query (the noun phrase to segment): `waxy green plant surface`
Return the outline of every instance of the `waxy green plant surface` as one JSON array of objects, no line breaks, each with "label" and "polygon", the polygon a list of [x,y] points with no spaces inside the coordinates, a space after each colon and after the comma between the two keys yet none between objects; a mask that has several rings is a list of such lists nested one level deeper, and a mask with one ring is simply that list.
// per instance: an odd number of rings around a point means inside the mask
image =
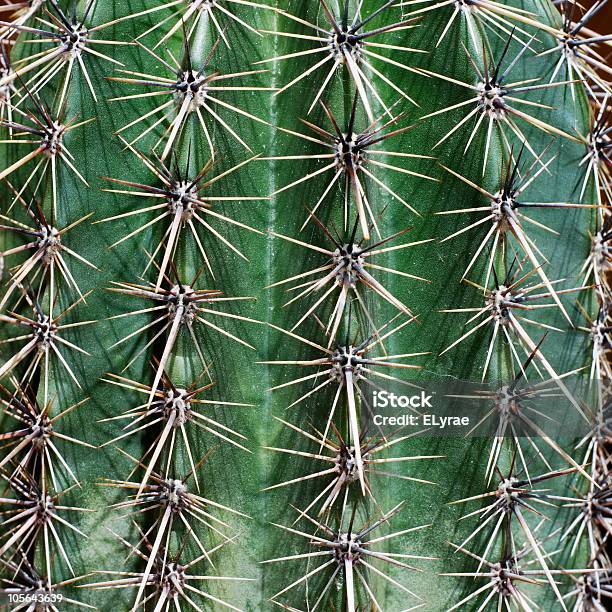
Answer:
[{"label": "waxy green plant surface", "polygon": [[[373,352],[379,356],[416,355],[396,360],[420,369],[384,368],[384,374],[425,386],[454,380],[481,381],[493,382],[513,378],[520,369],[501,330],[490,350],[494,320],[444,352],[471,328],[471,313],[443,311],[485,306],[481,286],[493,287],[512,267],[517,279],[531,272],[524,284],[543,284],[539,270],[562,289],[580,287],[598,210],[560,206],[527,210],[523,226],[540,266],[535,266],[512,238],[504,256],[488,242],[463,280],[465,271],[491,228],[490,220],[444,241],[489,212],[441,213],[489,206],[490,202],[474,185],[496,195],[518,157],[520,181],[538,174],[522,196],[525,202],[596,204],[594,188],[583,189],[585,145],[579,139],[589,131],[590,112],[582,82],[528,90],[516,95],[535,104],[515,106],[555,130],[514,117],[528,146],[506,125],[510,153],[496,124],[488,136],[488,118],[472,133],[478,114],[435,147],[473,108],[460,104],[475,94],[462,84],[478,84],[477,70],[493,70],[500,57],[509,82],[548,83],[559,55],[536,56],[554,44],[550,30],[562,24],[552,4],[542,1],[517,3],[550,31],[538,30],[520,20],[483,21],[475,7],[469,26],[461,13],[436,47],[455,6],[424,12],[406,26],[371,37],[384,45],[370,50],[394,63],[365,55],[382,78],[366,67],[362,87],[378,123],[373,127],[349,67],[341,64],[310,111],[332,62],[279,92],[324,56],[297,53],[320,46],[307,22],[331,31],[327,9],[340,19],[345,6],[308,0],[262,6],[218,0],[211,13],[179,24],[189,2],[146,13],[163,2],[98,0],[87,16],[87,26],[118,21],[99,32],[106,39],[123,43],[101,49],[121,65],[87,53],[82,56],[96,99],[76,63],[65,93],[65,117],[91,121],[68,132],[64,142],[87,186],[66,164],[58,163],[56,215],[50,171],[35,191],[45,213],[58,228],[93,214],[66,236],[65,243],[97,269],[73,259],[68,268],[85,299],[66,315],[66,322],[96,321],[67,331],[67,338],[89,354],[59,347],[80,388],[55,357],[50,361],[48,381],[54,414],[86,397],[90,400],[61,419],[61,432],[93,446],[57,441],[62,455],[80,482],[65,497],[90,512],[74,512],[70,520],[83,534],[58,526],[77,580],[69,596],[102,610],[130,610],[140,588],[96,588],[90,585],[123,577],[99,572],[143,572],[148,560],[127,547],[155,541],[164,508],[137,513],[138,507],[110,508],[136,492],[167,419],[119,439],[127,420],[114,418],[147,401],[147,395],[112,383],[114,374],[150,386],[168,346],[169,327],[156,338],[158,311],[118,317],[156,304],[115,291],[113,283],[156,284],[172,218],[171,214],[111,248],[166,209],[99,222],[161,201],[128,193],[161,183],[136,153],[163,155],[168,119],[128,146],[162,115],[153,115],[126,129],[121,129],[170,99],[169,120],[181,111],[180,96],[128,97],[160,89],[122,81],[142,74],[174,79],[175,62],[210,74],[249,73],[226,83],[247,88],[219,92],[215,97],[245,112],[208,102],[219,118],[202,110],[208,139],[195,112],[189,113],[164,162],[173,171],[192,181],[215,153],[206,178],[251,160],[203,189],[214,212],[238,223],[207,215],[194,236],[186,220],[166,268],[165,288],[179,282],[247,300],[214,303],[210,308],[236,317],[202,315],[216,327],[193,322],[193,335],[183,325],[164,370],[177,388],[204,387],[198,398],[243,405],[201,404],[195,409],[217,423],[189,418],[183,430],[173,427],[174,445],[164,442],[158,473],[171,455],[170,477],[183,478],[195,463],[200,495],[225,507],[205,506],[211,516],[177,518],[165,546],[184,563],[214,549],[191,573],[200,576],[178,601],[181,609],[211,609],[269,610],[278,602],[293,610],[351,610],[345,564],[332,559],[330,569],[312,573],[323,562],[318,555],[265,564],[261,561],[320,551],[304,533],[325,537],[321,524],[346,526],[355,510],[354,526],[373,523],[402,502],[403,506],[370,537],[393,534],[375,549],[417,557],[372,559],[353,576],[357,610],[449,609],[488,581],[445,573],[481,572],[475,559],[454,549],[479,526],[479,516],[457,520],[488,501],[449,506],[450,502],[495,489],[500,475],[486,478],[491,438],[417,435],[381,452],[380,457],[425,457],[386,464],[369,474],[367,496],[356,477],[323,518],[314,505],[307,519],[299,514],[331,481],[331,476],[301,479],[330,466],[315,458],[321,446],[296,428],[320,438],[336,405],[328,438],[351,440],[348,397],[334,381],[313,392],[326,378],[307,379],[271,390],[317,371],[294,362],[319,359],[338,291],[292,329],[331,285],[286,305],[296,293],[278,282],[327,264],[326,256],[307,246],[330,249],[331,240],[363,236],[353,190],[340,177],[303,227],[337,170],[333,168],[276,194],[282,188],[330,164],[324,133],[312,130],[303,120],[330,133],[330,113],[343,133],[353,119],[356,132],[374,130],[395,117],[382,133],[413,126],[371,147],[415,157],[372,154],[371,176],[360,175],[375,224],[365,245],[397,235],[388,245],[417,244],[379,254],[370,273],[411,313],[403,312],[365,284],[348,301],[333,346],[362,341],[389,323],[380,334],[410,320]],[[557,306],[528,312],[526,327],[536,349],[514,344],[523,364],[529,359],[530,377],[553,378],[539,360],[542,353],[556,374],[591,366],[592,350],[580,301],[591,317],[598,312],[593,290],[558,295],[575,327]],[[525,510],[526,520],[544,551],[563,550],[545,560],[552,570],[586,567],[586,543],[570,554],[571,538],[559,545],[559,536],[577,513],[557,506],[541,509],[551,520]],[[542,486],[570,498],[590,485],[574,468],[583,458],[571,438],[560,442],[574,461],[536,440],[550,467],[529,448],[532,477],[558,468],[574,471]],[[515,531],[517,548],[525,546],[539,585],[520,585],[543,610],[562,607],[524,532]],[[27,164],[4,179],[2,214],[24,221],[23,208],[10,202],[33,168]],[[494,520],[464,547],[495,562],[506,534],[493,532]],[[388,5],[366,25],[369,31],[405,20],[421,4]],[[60,75],[22,103],[35,113],[34,95],[54,109],[65,81]],[[509,440],[498,462],[502,474],[523,469]],[[18,31],[12,62],[36,52],[39,46],[20,42],[37,36]],[[28,145],[1,145],[2,168],[20,159]],[[384,2],[348,2],[347,15],[371,15]],[[55,313],[72,304],[79,295],[60,281]],[[173,609],[154,588],[147,587],[145,609]],[[71,576],[56,551],[54,580]],[[491,591],[485,590],[464,605],[476,611]],[[9,360],[22,344],[3,344],[3,360]],[[66,470],[57,464],[62,488],[73,484]],[[44,374],[32,382],[44,404]],[[1,239],[5,250],[18,243],[8,231]],[[132,490],[106,484],[126,480],[138,483]],[[558,588],[567,593],[573,579],[561,577]],[[13,325],[4,325],[3,337],[15,336]],[[208,579],[202,576],[239,577],[245,581]],[[21,299],[15,311],[27,314],[29,306]],[[294,479],[295,483],[266,491],[262,489]],[[24,93],[27,74],[14,83]],[[241,17],[245,24],[229,18],[223,9]],[[176,32],[157,45],[176,22]],[[198,492],[192,474],[188,491]],[[383,387],[390,381],[367,377]],[[169,17],[157,30],[141,34]],[[48,305],[49,286],[40,301]],[[18,378],[28,362],[12,372]]]}]

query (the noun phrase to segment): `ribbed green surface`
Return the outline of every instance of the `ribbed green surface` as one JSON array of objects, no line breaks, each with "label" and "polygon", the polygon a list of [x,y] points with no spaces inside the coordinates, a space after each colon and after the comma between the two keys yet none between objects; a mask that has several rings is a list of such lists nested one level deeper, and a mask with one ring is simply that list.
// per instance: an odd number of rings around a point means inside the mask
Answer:
[{"label": "ribbed green surface", "polygon": [[[249,515],[249,519],[218,511],[236,539],[216,553],[212,569],[204,561],[196,573],[251,578],[249,583],[202,582],[197,586],[245,611],[273,609],[268,598],[314,567],[302,560],[261,566],[261,560],[307,552],[307,541],[269,525],[273,522],[290,526],[297,516],[290,504],[303,508],[323,489],[321,478],[262,494],[261,488],[315,471],[315,461],[264,451],[263,445],[313,452],[313,445],[272,418],[278,416],[298,426],[324,428],[335,388],[330,387],[292,408],[285,408],[311,388],[309,382],[270,393],[267,389],[311,372],[297,367],[262,365],[255,361],[315,359],[317,352],[266,325],[291,328],[307,308],[305,300],[283,307],[288,298],[282,286],[266,290],[267,285],[323,264],[320,256],[266,233],[270,230],[327,248],[322,232],[312,223],[300,232],[301,225],[332,176],[323,175],[267,200],[215,204],[215,209],[264,233],[259,235],[221,222],[212,223],[249,259],[244,261],[215,239],[200,232],[217,278],[203,270],[196,288],[220,289],[228,296],[249,296],[254,299],[221,308],[263,322],[259,324],[228,319],[214,322],[255,347],[254,352],[211,330],[195,329],[216,384],[204,393],[207,398],[252,404],[250,408],[210,408],[211,417],[246,436],[249,454],[191,426],[188,432],[195,461],[212,451],[198,473],[203,495]],[[430,161],[388,157],[387,162],[435,177],[437,182],[376,168],[376,175],[421,213],[414,215],[370,181],[366,187],[384,237],[412,227],[399,241],[437,240],[378,258],[377,264],[426,278],[426,283],[376,270],[376,277],[420,318],[388,341],[389,354],[430,352],[413,360],[424,369],[399,371],[399,376],[426,383],[447,379],[480,380],[490,333],[483,330],[442,356],[438,355],[465,331],[466,316],[439,311],[482,304],[482,294],[459,280],[489,226],[481,226],[446,243],[439,240],[480,218],[475,215],[439,216],[438,212],[486,205],[477,192],[445,172],[439,163],[495,192],[504,153],[496,137],[483,178],[484,129],[464,155],[470,129],[466,126],[435,150],[431,147],[463,117],[460,110],[419,123],[418,118],[468,98],[467,89],[379,62],[375,66],[419,103],[418,109],[402,99],[393,110],[406,112],[398,126],[417,124],[414,129],[384,142],[379,148],[433,156]],[[97,319],[97,324],[72,330],[68,338],[92,354],[63,353],[84,387],[76,390],[62,369],[53,369],[54,395],[62,408],[89,395],[91,401],[62,421],[63,431],[97,446],[120,434],[120,421],[98,424],[98,420],[117,415],[144,400],[139,395],[99,381],[108,372],[118,374],[151,336],[145,333],[113,350],[113,343],[152,320],[152,314],[109,320],[112,316],[149,305],[106,290],[112,281],[141,283],[148,255],[162,240],[165,221],[114,248],[107,247],[153,216],[144,215],[102,224],[85,223],[71,234],[68,245],[100,268],[96,273],[77,263],[70,268],[82,291],[95,290],[70,316],[70,320]],[[359,516],[376,516],[405,500],[404,508],[380,534],[430,523],[432,527],[390,540],[390,551],[437,557],[436,561],[414,561],[423,572],[378,565],[424,599],[426,610],[445,610],[477,587],[470,579],[439,577],[439,572],[474,571],[474,564],[448,546],[447,541],[458,543],[474,528],[475,522],[456,523],[464,508],[446,503],[484,491],[488,440],[419,437],[396,446],[388,455],[444,455],[443,459],[400,464],[400,473],[437,482],[436,486],[378,476],[371,481],[375,499],[359,510]],[[61,168],[57,225],[62,226],[92,211],[94,221],[146,205],[144,199],[100,191],[112,187],[102,176],[149,184],[154,179],[113,133],[155,106],[160,97],[113,102],[107,99],[144,90],[105,79],[115,75],[110,64],[92,56],[85,58],[98,99],[95,103],[80,75],[69,87],[66,114],[97,120],[69,134],[66,142],[90,188]],[[63,454],[83,485],[70,493],[71,503],[96,511],[75,520],[89,540],[63,533],[78,575],[101,570],[142,571],[142,563],[108,532],[109,528],[135,543],[140,537],[123,513],[106,509],[125,493],[100,487],[102,478],[125,478],[133,465],[111,445],[95,451],[63,444]],[[273,128],[281,127],[308,133],[300,118],[330,128],[320,107],[306,115],[325,74],[321,69],[278,97],[266,92],[232,92],[222,98],[270,123],[269,127],[221,109],[220,113],[254,152],[245,151],[218,123],[208,123],[218,156],[213,175],[256,154],[265,156],[317,154],[321,147]],[[474,55],[464,23],[458,20],[440,46],[433,47],[453,10],[449,7],[427,14],[416,29],[388,34],[384,42],[427,50],[426,54],[380,51],[398,61],[470,82],[476,77],[461,43]],[[570,287],[580,284],[580,268],[588,252],[592,212],[582,209],[531,212],[529,216],[556,229],[558,237],[531,225],[529,235],[550,261],[545,270],[550,279],[566,278]],[[532,148],[558,156],[524,197],[532,201],[578,201],[582,172],[577,163],[584,151],[580,145],[525,127]],[[210,65],[221,73],[252,70],[256,61],[312,47],[312,42],[268,34],[259,37],[231,22],[225,32],[232,48],[219,43]],[[328,162],[255,160],[213,186],[214,195],[265,196]],[[557,308],[533,316],[566,331],[549,333],[542,349],[559,374],[589,364],[590,350],[585,333],[569,329]],[[586,132],[588,111],[581,89],[574,104],[568,86],[530,95],[553,110],[524,108],[566,132]],[[209,158],[208,146],[194,117],[177,143],[177,159],[197,172]],[[254,85],[281,87],[316,61],[307,56],[269,64],[270,71],[238,80]],[[183,334],[167,371],[177,384],[187,385],[203,372],[190,338]],[[305,32],[301,25],[275,12],[235,5],[231,9],[261,30]],[[324,98],[342,127],[347,122],[355,89],[347,75],[332,79]],[[81,591],[78,597],[102,610],[130,610],[136,590]],[[160,74],[160,65],[135,45],[105,49],[131,71]],[[146,0],[99,0],[92,20],[98,24],[151,7]],[[420,603],[374,575],[370,584],[384,610],[399,611]],[[185,231],[175,261],[179,275],[189,280],[204,266],[192,237]],[[129,41],[160,19],[156,13],[104,29],[105,39]],[[514,68],[511,81],[543,77],[553,69],[555,56],[538,59],[530,56]],[[310,609],[327,579],[313,578],[307,595],[299,586],[281,600],[301,610]],[[320,208],[320,219],[342,232],[342,189],[335,189]],[[150,384],[154,374],[147,360],[164,348],[159,342],[123,374],[130,379]],[[319,3],[303,0],[286,7],[294,15],[322,24],[325,18]],[[215,32],[203,27],[194,34],[192,56],[197,66],[216,39]],[[371,291],[365,300],[379,326],[397,313]],[[118,441],[116,445],[138,457],[153,439],[143,435]],[[326,342],[319,325],[310,319],[295,332],[316,342]],[[319,609],[344,610],[342,582]],[[557,605],[543,587],[531,595],[545,610]],[[402,11],[393,7],[376,18],[371,27],[399,19]],[[493,359],[490,379],[505,376],[503,355]],[[183,57],[182,34],[166,42],[175,57]],[[136,144],[147,153],[161,133],[159,128]],[[583,325],[572,294],[563,299],[574,321]],[[534,4],[541,19],[551,22],[552,8],[540,0]],[[349,332],[364,336],[368,327],[353,315]],[[182,443],[176,442],[176,463],[190,470]],[[388,104],[396,102],[398,94],[383,84],[378,91]],[[499,56],[505,41],[489,34],[494,56]],[[485,256],[469,276],[483,283]],[[197,548],[188,540],[181,559],[197,557]],[[3,165],[16,155],[13,148],[1,146]],[[363,15],[382,5],[376,0],[364,1]],[[570,513],[562,512],[558,523],[542,529],[552,531],[565,523]],[[361,610],[371,610],[365,591],[359,590]],[[539,34],[533,48],[547,47],[548,34]],[[156,32],[141,40],[150,48],[162,35]],[[220,610],[219,604],[197,600],[202,609]],[[50,189],[44,190],[44,210],[50,211]],[[196,529],[206,543],[212,541],[200,524]],[[360,106],[356,124],[368,124]],[[532,336],[538,342],[543,334],[537,327]],[[141,526],[152,517],[135,516]],[[477,610],[482,600],[474,600],[469,609]],[[25,172],[12,177],[17,186]],[[151,268],[145,280],[156,280]],[[297,529],[313,527],[303,520]],[[73,299],[62,294],[60,305]],[[552,464],[565,465],[553,455]]]}]

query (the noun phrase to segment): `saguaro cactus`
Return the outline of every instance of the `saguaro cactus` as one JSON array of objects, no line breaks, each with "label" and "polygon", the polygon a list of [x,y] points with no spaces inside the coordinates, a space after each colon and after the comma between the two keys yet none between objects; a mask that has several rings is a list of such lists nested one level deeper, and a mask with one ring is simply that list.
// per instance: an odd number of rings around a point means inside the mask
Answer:
[{"label": "saguaro cactus", "polygon": [[[609,366],[610,168],[610,35],[595,33],[592,20],[607,5],[541,0],[27,0],[0,4],[1,355],[0,558],[3,603],[11,610],[272,610],[603,610],[610,597]],[[373,397],[412,397],[395,409],[408,417],[396,426]],[[430,415],[431,396],[451,411]]]}]

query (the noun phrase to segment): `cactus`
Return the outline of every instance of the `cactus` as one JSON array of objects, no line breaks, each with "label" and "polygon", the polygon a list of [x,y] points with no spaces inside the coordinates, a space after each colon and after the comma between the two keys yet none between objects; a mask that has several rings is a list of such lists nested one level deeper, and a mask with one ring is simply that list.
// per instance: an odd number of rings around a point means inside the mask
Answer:
[{"label": "cactus", "polygon": [[[2,280],[0,359],[1,595],[10,610],[385,610],[603,610],[610,595],[609,364],[610,171],[610,35],[595,33],[593,22],[608,0],[597,0],[589,9],[570,0],[390,0],[26,0],[0,4],[0,147]],[[372,394],[387,390],[422,397],[416,426],[378,428]],[[472,416],[468,426],[443,436],[422,419],[428,391],[450,400],[455,415]]]}]

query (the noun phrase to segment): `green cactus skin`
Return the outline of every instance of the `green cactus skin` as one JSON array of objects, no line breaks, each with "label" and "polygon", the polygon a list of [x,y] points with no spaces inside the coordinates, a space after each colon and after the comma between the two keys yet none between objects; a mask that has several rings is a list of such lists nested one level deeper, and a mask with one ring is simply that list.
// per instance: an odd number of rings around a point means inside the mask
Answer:
[{"label": "green cactus skin", "polygon": [[[206,550],[232,539],[191,571],[195,575],[249,579],[192,581],[210,597],[186,590],[201,609],[226,610],[221,601],[247,611],[276,609],[270,598],[315,568],[319,558],[261,564],[265,561],[312,551],[307,539],[275,525],[315,534],[317,527],[297,515],[329,482],[324,476],[265,491],[261,490],[326,468],[307,456],[270,451],[274,448],[318,454],[318,445],[278,419],[305,431],[324,430],[337,387],[335,383],[286,408],[314,388],[312,380],[269,390],[313,372],[303,366],[271,362],[317,359],[322,352],[286,334],[317,300],[311,296],[284,306],[293,294],[277,282],[326,264],[324,256],[282,236],[327,249],[331,243],[314,220],[300,229],[334,174],[328,172],[277,194],[278,190],[331,162],[300,157],[321,154],[322,145],[287,132],[311,133],[300,118],[328,130],[331,126],[321,105],[308,111],[328,69],[318,70],[286,91],[270,92],[294,80],[323,55],[300,55],[288,60],[263,61],[308,49],[319,43],[278,33],[310,33],[302,21],[326,24],[324,3],[300,0],[270,9],[216,0],[224,40],[206,17],[178,29],[154,51],[171,63],[165,48],[185,66],[187,53],[196,71],[214,47],[207,72],[223,74],[261,70],[235,79],[231,84],[262,89],[219,92],[217,97],[261,120],[209,103],[228,126],[203,112],[215,155],[210,177],[259,156],[206,188],[209,197],[245,197],[242,201],[211,200],[213,210],[249,227],[205,217],[243,256],[196,223],[214,278],[192,233],[184,227],[166,272],[169,277],[232,297],[251,298],[210,307],[248,319],[202,316],[234,337],[195,321],[192,328],[208,365],[205,372],[188,330],[181,330],[165,369],[176,388],[205,387],[197,397],[244,406],[200,404],[192,408],[221,425],[190,417],[185,426],[192,460],[179,427],[172,451],[172,478],[184,477],[195,462],[200,491],[191,476],[188,490],[236,512],[208,506],[218,533],[189,515],[190,524]],[[135,546],[149,527],[154,540],[164,510],[129,515],[129,508],[110,508],[137,492],[107,485],[124,480],[140,482],[144,469],[126,478],[161,433],[164,422],[116,441],[127,421],[112,419],[148,400],[147,395],[109,382],[120,376],[150,386],[170,330],[152,342],[125,372],[124,368],[161,328],[153,326],[114,347],[118,342],[160,316],[156,311],[116,318],[156,304],[107,290],[115,283],[155,284],[158,272],[148,261],[169,228],[169,216],[113,248],[108,247],[155,217],[158,211],[96,223],[159,202],[120,192],[140,190],[107,178],[160,187],[160,182],[118,137],[131,141],[154,122],[156,115],[126,130],[122,128],[170,98],[166,96],[109,100],[152,90],[116,80],[123,70],[167,76],[169,70],[137,44],[102,47],[122,67],[86,53],[83,57],[97,100],[93,98],[82,72],[76,70],[66,89],[64,116],[91,121],[67,133],[64,141],[85,184],[64,164],[58,164],[56,215],[49,172],[35,194],[46,216],[59,228],[94,213],[65,237],[66,245],[98,268],[71,259],[70,272],[86,299],[66,315],[66,322],[97,321],[67,330],[66,338],[89,353],[59,348],[82,388],[77,387],[57,359],[51,359],[48,396],[54,401],[51,414],[89,397],[89,402],[61,418],[61,432],[94,446],[86,447],[60,440],[57,446],[81,485],[68,491],[66,504],[90,510],[69,516],[87,538],[62,527],[61,539],[79,580],[62,593],[102,610],[131,610],[139,588],[98,590],[90,585],[122,577],[98,572],[143,572],[147,561],[130,552],[121,538]],[[412,67],[412,71],[373,59],[374,66],[418,104],[412,104],[381,79],[372,81],[393,115],[404,114],[389,130],[414,125],[373,148],[424,156],[379,158],[416,175],[370,165],[377,178],[417,210],[416,215],[366,175],[364,184],[383,240],[405,231],[389,244],[420,243],[378,255],[372,275],[417,317],[385,342],[388,355],[420,354],[401,361],[421,367],[388,372],[418,385],[457,379],[480,381],[487,361],[489,383],[516,375],[517,366],[503,337],[487,360],[491,326],[485,326],[449,351],[444,350],[467,331],[470,314],[442,311],[484,305],[482,290],[460,281],[490,226],[485,224],[443,241],[482,216],[476,213],[440,215],[448,211],[488,206],[488,199],[456,175],[496,194],[510,158],[499,131],[494,130],[485,159],[487,131],[481,128],[465,153],[473,121],[434,147],[467,114],[461,109],[420,119],[473,97],[468,89],[432,73],[470,84],[479,81],[473,65],[483,66],[482,44],[488,44],[487,60],[502,56],[512,24],[517,25],[505,62],[509,65],[526,39],[530,47],[513,66],[511,82],[549,81],[559,56],[536,54],[553,46],[552,30],[562,24],[552,3],[539,0],[504,5],[533,12],[545,30],[508,18],[504,32],[484,27],[475,6],[472,35],[461,15],[436,47],[454,7],[423,12],[413,28],[387,32],[384,43],[420,49],[423,53],[377,48],[375,52]],[[448,610],[486,583],[456,574],[477,571],[478,562],[448,545],[462,543],[478,525],[478,516],[458,521],[481,504],[449,504],[496,488],[485,481],[491,439],[420,435],[382,452],[381,457],[433,457],[389,465],[388,471],[430,483],[371,474],[372,496],[362,496],[358,481],[350,485],[347,507],[357,506],[355,525],[373,521],[403,502],[400,511],[375,534],[402,533],[381,543],[381,550],[427,558],[405,561],[421,571],[375,561],[396,585],[369,570],[368,589],[355,577],[356,610],[382,610]],[[525,201],[595,205],[598,195],[591,181],[582,195],[584,142],[593,119],[583,82],[525,92],[519,96],[545,106],[516,106],[574,139],[516,120],[546,167],[525,193]],[[566,279],[561,288],[579,287],[601,212],[593,207],[528,210],[525,215],[556,232],[525,222],[525,230],[547,261],[537,254],[547,279]],[[594,351],[582,310],[595,317],[600,307],[595,289],[560,296],[575,326],[571,328],[558,307],[528,315],[560,332],[531,325],[530,332],[556,373],[580,369],[586,380]],[[163,2],[99,0],[87,19],[89,25],[118,21],[99,33],[106,40],[140,43],[151,51],[175,22],[174,18],[142,38],[137,37],[184,5],[154,11]],[[546,551],[561,550],[546,561],[553,571],[589,568],[587,537],[570,553],[573,540],[559,537],[576,516],[576,508],[552,507],[537,534]],[[165,161],[192,181],[210,159],[210,146],[195,113],[191,113]],[[321,96],[343,131],[350,120],[356,88],[349,71],[341,66]],[[357,219],[354,202],[344,231],[344,183],[340,179],[315,213],[322,224],[345,237]],[[277,598],[291,610],[312,609],[332,571],[319,573]],[[373,328],[355,302],[342,318],[337,338],[367,338]],[[184,563],[203,554],[176,517],[168,548]],[[1,207],[5,217],[25,222],[23,207],[12,207],[9,183],[20,189],[33,167],[30,163],[5,178]],[[574,471],[543,484],[555,495],[572,497],[589,490],[589,481]],[[374,290],[363,287],[364,302],[379,328],[399,313]],[[348,610],[345,579],[341,570],[316,609]],[[562,607],[543,573],[543,586],[525,586],[529,598],[546,611]],[[488,546],[491,529],[485,530],[465,547],[497,561],[503,537]],[[372,30],[401,20],[421,5],[385,8],[368,26]],[[311,316],[293,332],[314,343],[328,345],[320,322]],[[339,434],[350,440],[346,395],[342,392],[333,420]],[[538,444],[552,469],[566,470],[574,465],[539,439]],[[10,167],[29,147],[1,144],[2,169]],[[482,286],[487,273],[488,250],[484,250],[467,277]],[[168,121],[133,144],[148,156]],[[55,308],[56,315],[79,297],[62,281]],[[50,107],[61,93],[63,79],[57,77],[39,93]],[[18,42],[31,36],[21,31],[10,57],[14,63],[38,48]],[[572,435],[560,443],[575,463],[583,463],[583,452]],[[370,122],[359,98],[354,126],[361,132]],[[503,473],[513,468],[509,439],[498,463]],[[4,251],[24,241],[13,232],[1,232]],[[325,326],[335,303],[327,299],[316,312]],[[2,364],[7,362],[23,344],[2,344]],[[502,279],[510,262],[495,254],[495,273]],[[479,610],[489,590],[466,602],[464,609]],[[367,16],[385,3],[365,0],[360,11]],[[338,501],[325,521],[336,527],[342,500]],[[58,557],[53,580],[71,577]],[[561,593],[570,592],[573,582],[568,576],[558,578]],[[220,12],[224,5],[260,34]],[[60,489],[72,485],[68,473],[59,465]],[[550,471],[536,455],[532,475]],[[541,521],[536,514],[524,511],[531,530]],[[44,404],[44,384],[34,379],[38,401]],[[14,325],[3,324],[2,338],[15,337]],[[382,110],[368,88],[368,98],[378,118]],[[3,431],[13,431],[14,421],[4,414]],[[153,596],[145,605],[153,611],[159,599]],[[505,129],[518,155],[516,135]],[[521,158],[530,166],[534,158],[524,150]],[[45,545],[38,540],[37,565]],[[390,268],[425,280],[390,273]],[[16,312],[29,313],[22,299]],[[153,257],[161,266],[163,247]],[[394,325],[411,318],[402,312]],[[486,609],[497,609],[497,595]],[[160,458],[167,461],[168,442]]]}]

